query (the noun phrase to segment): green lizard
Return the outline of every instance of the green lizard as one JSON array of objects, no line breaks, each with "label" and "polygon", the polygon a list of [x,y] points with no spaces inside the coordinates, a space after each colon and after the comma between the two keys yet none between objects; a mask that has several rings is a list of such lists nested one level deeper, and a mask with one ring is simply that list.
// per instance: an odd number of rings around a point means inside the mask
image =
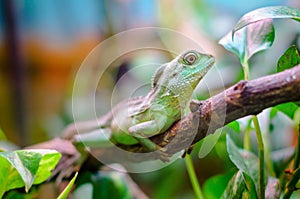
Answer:
[{"label": "green lizard", "polygon": [[[178,56],[169,63],[164,64],[158,68],[153,77],[151,91],[145,96],[133,98],[122,102],[117,105],[108,113],[104,116],[94,121],[83,122],[71,125],[66,129],[64,134],[66,138],[71,138],[76,142],[82,142],[89,146],[95,145],[99,147],[111,146],[114,144],[133,145],[139,143],[145,147],[150,151],[163,150],[149,139],[149,137],[162,133],[168,129],[172,124],[180,119],[192,95],[194,89],[212,66],[214,62],[214,57],[210,55],[200,53],[196,51],[188,51]],[[83,132],[90,132],[82,135]],[[74,135],[75,132],[80,134]]]}]

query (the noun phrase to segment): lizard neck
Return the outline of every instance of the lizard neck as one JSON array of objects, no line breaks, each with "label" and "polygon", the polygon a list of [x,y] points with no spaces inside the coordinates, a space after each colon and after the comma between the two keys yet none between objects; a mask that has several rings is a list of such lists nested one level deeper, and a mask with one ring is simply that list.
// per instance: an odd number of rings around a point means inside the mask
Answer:
[{"label": "lizard neck", "polygon": [[177,109],[181,112],[186,106],[190,99],[193,92],[192,88],[188,90],[184,90],[174,87],[170,88],[166,86],[156,86],[151,89],[147,96],[147,100],[151,101],[151,103],[160,105],[165,106],[174,110]]}]

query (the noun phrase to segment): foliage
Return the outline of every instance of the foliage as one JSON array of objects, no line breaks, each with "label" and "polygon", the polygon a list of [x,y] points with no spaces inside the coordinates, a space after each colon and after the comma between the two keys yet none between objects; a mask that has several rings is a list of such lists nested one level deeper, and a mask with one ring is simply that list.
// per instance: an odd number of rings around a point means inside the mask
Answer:
[{"label": "foliage", "polygon": [[282,18],[280,19],[286,18],[293,19],[299,21],[300,21],[300,11],[297,9],[292,7],[284,6],[273,6],[269,7],[266,7],[258,9],[257,9],[246,14],[240,19],[234,27],[232,32],[233,34],[244,27],[252,23],[255,23],[262,20],[269,19]]},{"label": "foliage", "polygon": [[260,51],[268,49],[273,43],[275,35],[273,23],[271,19],[265,19],[249,25],[239,31],[234,33],[234,37],[232,37],[232,30],[224,37],[218,42],[225,47],[229,51],[235,54],[239,57],[240,61],[243,65],[249,60],[251,56]]},{"label": "foliage", "polygon": [[129,199],[133,198],[132,194],[130,191],[128,182],[126,180],[126,174],[121,173],[117,171],[103,171],[99,172],[93,172],[95,173],[88,172],[84,172],[80,177],[78,183],[78,188],[75,190],[73,195],[75,199],[84,198],[88,199],[97,198],[109,198],[116,199],[120,198]]},{"label": "foliage", "polygon": [[76,172],[76,173],[67,186],[64,190],[58,197],[57,199],[66,199],[70,192],[72,187],[73,186],[78,174],[78,172]]},{"label": "foliage", "polygon": [[51,175],[51,170],[53,170],[58,162],[61,156],[57,151],[41,149],[42,150],[22,150],[12,151],[0,152],[0,170],[1,174],[0,181],[0,196],[2,197],[5,192],[12,189],[23,187],[25,187],[25,191],[28,192],[31,186],[35,184],[39,184],[43,182],[48,179]]},{"label": "foliage", "polygon": [[[252,117],[254,123],[258,145],[259,157],[258,157],[250,151],[241,149],[236,146],[229,135],[227,137],[227,150],[231,160],[239,170],[232,178],[224,192],[222,197],[237,198],[245,197],[248,198],[279,198],[281,189],[285,189],[283,198],[289,198],[292,193],[295,189],[296,183],[299,179],[297,172],[299,168],[299,163],[294,164],[293,173],[290,180],[285,186],[284,175],[284,171],[293,157],[295,162],[299,162],[299,155],[292,153],[287,149],[283,149],[278,153],[272,152],[273,156],[270,157],[268,141],[262,139],[262,133],[257,116]],[[272,19],[277,18],[289,18],[299,21],[300,17],[300,11],[291,7],[278,6],[274,7],[269,7],[258,9],[244,15],[237,23],[231,32],[221,39],[219,43],[225,47],[229,51],[238,56],[243,67],[245,80],[249,80],[249,66],[248,61],[252,55],[263,50],[266,50],[272,46],[275,35]],[[293,45],[280,57],[277,66],[277,71],[282,71],[299,64],[299,54],[297,48]],[[287,103],[276,106],[276,109],[284,113],[292,119],[294,118],[295,112],[300,108],[294,103]],[[279,161],[282,167],[278,168],[275,175],[273,165],[278,165]],[[272,182],[273,186],[268,186],[268,179]],[[250,189],[253,184],[256,189]],[[275,112],[273,110],[273,114],[270,114],[270,119]],[[246,137],[246,142],[251,139]],[[267,147],[263,146],[267,143]],[[299,150],[299,142],[297,147]],[[250,135],[245,134],[245,137]]]},{"label": "foliage", "polygon": [[[244,174],[245,174],[250,177],[250,184],[254,184],[255,186],[256,191],[258,191],[258,157],[252,153],[248,151],[244,150],[238,148],[231,139],[230,136],[227,136],[227,149],[230,158],[237,168]],[[236,181],[234,181],[235,185]],[[240,179],[240,177],[237,178]]]},{"label": "foliage", "polygon": [[279,58],[277,66],[277,72],[280,72],[284,70],[296,66],[294,65],[298,65],[300,62],[300,58],[298,50],[296,46],[294,45],[292,45],[292,46],[288,48],[280,58]]}]

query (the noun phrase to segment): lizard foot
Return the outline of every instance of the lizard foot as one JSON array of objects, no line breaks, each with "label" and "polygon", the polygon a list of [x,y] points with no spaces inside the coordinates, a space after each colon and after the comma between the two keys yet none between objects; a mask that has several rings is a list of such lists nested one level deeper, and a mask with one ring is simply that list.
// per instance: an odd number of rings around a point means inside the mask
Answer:
[{"label": "lizard foot", "polygon": [[164,148],[159,147],[158,150],[154,151],[156,157],[162,161],[163,162],[169,162],[170,160],[171,155],[167,153],[166,154],[166,149]]},{"label": "lizard foot", "polygon": [[183,154],[182,154],[181,158],[183,158],[187,155],[185,154],[191,154],[191,153],[193,149],[193,145],[189,146],[189,148],[185,149]]},{"label": "lizard foot", "polygon": [[189,107],[192,113],[196,112],[197,111],[198,111],[200,106],[198,105],[202,105],[200,104],[202,103],[197,100],[191,100]]}]

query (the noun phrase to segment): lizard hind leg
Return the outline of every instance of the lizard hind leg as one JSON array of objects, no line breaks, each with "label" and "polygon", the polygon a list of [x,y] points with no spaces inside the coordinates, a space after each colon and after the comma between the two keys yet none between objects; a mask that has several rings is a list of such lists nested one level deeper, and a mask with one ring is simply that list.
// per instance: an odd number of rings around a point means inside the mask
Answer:
[{"label": "lizard hind leg", "polygon": [[135,137],[142,146],[146,147],[149,151],[154,153],[155,157],[159,159],[163,162],[169,162],[170,158],[170,154],[166,153],[166,149],[156,144],[148,138]]}]

